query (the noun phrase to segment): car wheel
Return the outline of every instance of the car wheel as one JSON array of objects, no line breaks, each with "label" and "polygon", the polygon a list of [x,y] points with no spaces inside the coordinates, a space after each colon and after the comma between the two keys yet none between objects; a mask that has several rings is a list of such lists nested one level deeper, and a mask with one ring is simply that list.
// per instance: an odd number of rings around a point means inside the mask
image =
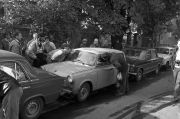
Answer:
[{"label": "car wheel", "polygon": [[77,95],[77,100],[80,102],[85,101],[88,97],[90,93],[90,87],[89,83],[84,83],[81,87],[78,94]]},{"label": "car wheel", "polygon": [[137,76],[136,77],[136,81],[141,81],[143,77],[143,70],[142,69],[138,69]]},{"label": "car wheel", "polygon": [[43,106],[44,104],[42,99],[40,98],[35,98],[31,99],[25,103],[24,107],[21,114],[22,119],[37,119],[41,113],[42,109],[43,111]]}]

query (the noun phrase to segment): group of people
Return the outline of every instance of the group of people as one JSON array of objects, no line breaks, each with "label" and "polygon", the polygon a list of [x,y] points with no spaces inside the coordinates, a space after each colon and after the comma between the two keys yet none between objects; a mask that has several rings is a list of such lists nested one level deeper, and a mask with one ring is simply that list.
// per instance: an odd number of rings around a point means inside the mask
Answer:
[{"label": "group of people", "polygon": [[39,33],[33,33],[33,39],[26,43],[25,40],[21,40],[23,39],[22,33],[18,31],[16,31],[13,35],[9,33],[7,33],[5,38],[0,41],[0,49],[9,51],[23,56],[27,58],[27,59],[33,66],[38,67],[46,63],[46,54],[56,49],[56,47],[54,43],[49,40],[51,39],[52,41],[53,37],[51,34],[49,34]]},{"label": "group of people", "polygon": [[82,41],[80,45],[80,47],[97,47],[107,48],[111,48],[111,47],[107,40],[104,40],[101,44],[98,38],[95,38],[93,42],[90,46],[88,46],[88,41],[85,37],[83,40],[82,38]]},{"label": "group of people", "polygon": [[[13,38],[11,34],[7,34],[5,38],[0,42],[0,48],[20,55],[24,55],[25,57],[29,59],[29,60],[32,64],[33,65],[40,66],[36,64],[40,64],[43,60],[41,55],[44,53],[47,53],[55,49],[56,49],[56,47],[53,42],[51,42],[49,41],[49,37],[43,34],[39,34],[35,33],[33,35],[33,39],[27,43],[28,44],[23,45],[21,32],[15,32],[14,36]],[[12,69],[8,67],[4,66],[0,66],[0,119],[19,119],[19,105],[21,97],[23,94],[23,90],[22,88],[16,79],[15,71]],[[24,54],[23,52],[24,49]]]}]

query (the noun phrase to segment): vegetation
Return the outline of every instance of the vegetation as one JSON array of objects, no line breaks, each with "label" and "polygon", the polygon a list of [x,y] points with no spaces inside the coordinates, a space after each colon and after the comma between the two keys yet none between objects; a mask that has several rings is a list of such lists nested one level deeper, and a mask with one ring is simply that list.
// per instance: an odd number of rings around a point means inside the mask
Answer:
[{"label": "vegetation", "polygon": [[121,36],[125,33],[129,26],[131,19],[133,22],[138,24],[138,31],[143,30],[144,34],[150,36],[154,36],[163,29],[162,27],[165,23],[173,18],[179,10],[178,0],[10,0],[5,2],[5,7],[7,8],[8,14],[6,14],[6,18],[0,22],[5,22],[9,24],[17,25],[25,25],[23,24],[31,25],[31,29],[38,29],[54,33],[54,34],[58,40],[63,42],[68,39],[73,45],[73,47],[77,47],[79,44],[82,37],[88,37],[91,39],[100,35],[101,34],[105,34],[107,33],[112,35]]}]

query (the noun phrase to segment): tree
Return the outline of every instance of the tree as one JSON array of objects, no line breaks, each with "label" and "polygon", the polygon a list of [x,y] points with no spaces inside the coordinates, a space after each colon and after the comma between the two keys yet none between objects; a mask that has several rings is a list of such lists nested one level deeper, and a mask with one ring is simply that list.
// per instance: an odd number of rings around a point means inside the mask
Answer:
[{"label": "tree", "polygon": [[[144,34],[147,36],[153,37],[152,38],[154,41],[156,36],[156,35],[162,31],[163,30],[162,26],[164,26],[166,22],[170,21],[170,20],[176,16],[177,11],[179,11],[179,7],[178,0],[136,0],[134,7],[134,15],[132,15],[132,19],[136,22],[138,23],[140,29],[143,29]],[[137,17],[141,19],[142,20],[137,19]]]}]

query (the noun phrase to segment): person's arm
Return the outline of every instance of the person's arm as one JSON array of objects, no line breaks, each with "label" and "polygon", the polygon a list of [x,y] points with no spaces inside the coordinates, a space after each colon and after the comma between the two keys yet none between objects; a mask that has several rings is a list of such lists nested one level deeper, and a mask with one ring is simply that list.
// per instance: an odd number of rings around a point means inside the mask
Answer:
[{"label": "person's arm", "polygon": [[51,45],[54,51],[56,48],[56,47],[54,43],[52,41]]},{"label": "person's arm", "polygon": [[35,43],[31,43],[31,45],[30,43],[27,49],[27,53],[29,57],[33,59],[37,59],[37,57],[35,53],[34,54],[34,49],[36,44]]}]

